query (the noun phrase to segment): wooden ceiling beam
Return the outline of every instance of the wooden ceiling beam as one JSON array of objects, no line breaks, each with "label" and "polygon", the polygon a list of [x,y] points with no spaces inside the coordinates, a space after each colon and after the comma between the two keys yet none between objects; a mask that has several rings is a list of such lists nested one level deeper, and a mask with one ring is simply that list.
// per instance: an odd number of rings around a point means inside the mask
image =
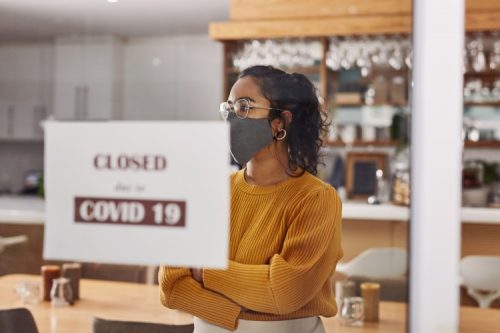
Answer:
[{"label": "wooden ceiling beam", "polygon": [[[230,40],[277,38],[306,37],[348,36],[365,35],[392,34],[406,34],[411,33],[412,25],[412,18],[410,14],[392,15],[332,17],[301,19],[262,20],[217,22],[209,24],[209,33],[211,38],[219,41]],[[468,12],[466,16],[466,31],[500,31],[500,11],[478,11]]]},{"label": "wooden ceiling beam", "polygon": [[[372,15],[411,15],[412,9],[412,0],[306,0],[231,0],[230,9],[230,19],[247,21],[252,20],[294,19],[334,17],[343,16]],[[476,11],[500,11],[500,1],[496,0],[466,0],[466,12],[469,13]]]}]

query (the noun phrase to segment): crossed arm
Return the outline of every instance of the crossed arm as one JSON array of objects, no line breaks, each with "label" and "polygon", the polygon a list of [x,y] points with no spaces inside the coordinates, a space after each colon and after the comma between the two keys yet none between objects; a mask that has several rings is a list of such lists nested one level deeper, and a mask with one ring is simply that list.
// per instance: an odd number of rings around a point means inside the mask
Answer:
[{"label": "crossed arm", "polygon": [[255,265],[238,263],[230,260],[228,270],[191,270],[187,268],[177,268],[163,267],[159,273],[161,289],[161,299],[164,306],[181,310],[192,314],[216,325],[232,330],[237,326],[237,318],[242,310],[249,309],[254,311],[275,314],[285,314],[298,310],[306,304],[317,294],[334,270],[336,263],[341,257],[340,241],[341,227],[341,203],[334,192],[322,191],[315,194],[310,208],[298,213],[290,225],[281,252],[273,256],[269,264]]}]

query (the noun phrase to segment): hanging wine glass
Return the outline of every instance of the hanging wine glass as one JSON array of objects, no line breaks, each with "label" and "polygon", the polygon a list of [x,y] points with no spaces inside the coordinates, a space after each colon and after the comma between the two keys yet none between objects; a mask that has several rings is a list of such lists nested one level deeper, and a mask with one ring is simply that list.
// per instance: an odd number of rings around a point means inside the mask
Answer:
[{"label": "hanging wine glass", "polygon": [[495,82],[491,91],[493,101],[496,102],[500,102],[500,80],[495,81]]},{"label": "hanging wine glass", "polygon": [[311,41],[308,46],[307,44],[307,48],[309,51],[310,57],[313,61],[313,65],[316,64],[320,63],[323,56],[323,47],[321,43],[322,42],[315,40],[317,41]]},{"label": "hanging wine glass", "polygon": [[341,57],[340,64],[343,69],[348,70],[352,68],[354,66],[357,56],[356,51],[357,53],[357,48],[353,39],[348,37],[341,43],[340,48]]},{"label": "hanging wine glass", "polygon": [[360,68],[360,72],[362,77],[366,77],[370,75],[372,71],[373,65],[371,58],[371,55],[373,51],[373,43],[367,36],[363,36],[360,40],[357,41],[356,52],[356,65]]},{"label": "hanging wine glass", "polygon": [[412,69],[413,61],[413,52],[411,43],[409,39],[407,38],[402,42],[402,46],[404,57],[404,63],[408,69]]},{"label": "hanging wine glass", "polygon": [[337,38],[330,38],[329,49],[327,53],[326,64],[330,69],[334,71],[338,71],[340,68],[340,62],[341,58],[340,54],[339,41]]},{"label": "hanging wine glass", "polygon": [[292,58],[291,54],[284,52],[278,56],[278,61],[280,64],[282,66],[286,68],[292,67],[293,61],[292,63]]},{"label": "hanging wine glass", "polygon": [[473,68],[475,72],[482,72],[486,70],[486,58],[484,50],[484,44],[481,35],[479,35],[470,43],[471,45],[472,67]]},{"label": "hanging wine glass", "polygon": [[401,48],[401,42],[398,36],[397,38],[393,40],[389,43],[390,55],[388,59],[388,63],[393,69],[398,70],[398,71],[402,69],[403,65],[403,56]]},{"label": "hanging wine glass", "polygon": [[296,62],[295,66],[302,67],[307,67],[312,66],[313,62],[310,53],[309,43],[302,39],[295,43],[296,51]]},{"label": "hanging wine glass", "polygon": [[466,49],[464,49],[463,54],[463,73],[467,73],[470,72],[471,65],[469,59],[468,54]]},{"label": "hanging wine glass", "polygon": [[388,56],[387,55],[387,42],[385,37],[383,36],[377,36],[375,40],[374,51],[371,58],[372,62],[375,66],[379,66],[381,67],[386,65]]},{"label": "hanging wine glass", "polygon": [[272,65],[274,61],[273,52],[273,50],[276,46],[276,42],[273,41],[268,39],[264,41],[259,49],[257,50],[258,58],[261,64],[270,65]]},{"label": "hanging wine glass", "polygon": [[[489,62],[489,68],[493,71],[500,70],[500,39],[498,39],[494,41],[493,45],[493,49],[490,55]],[[498,36],[498,34],[495,35]]]},{"label": "hanging wine glass", "polygon": [[366,77],[370,75],[372,70],[372,63],[370,57],[368,53],[368,49],[366,48],[361,48],[359,57],[357,58],[356,63],[356,64],[360,69],[362,77]]}]

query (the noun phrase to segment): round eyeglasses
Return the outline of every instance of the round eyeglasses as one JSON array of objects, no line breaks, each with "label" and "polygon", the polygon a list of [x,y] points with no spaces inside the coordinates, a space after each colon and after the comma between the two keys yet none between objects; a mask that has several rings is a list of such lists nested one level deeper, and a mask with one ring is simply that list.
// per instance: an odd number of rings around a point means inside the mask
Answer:
[{"label": "round eyeglasses", "polygon": [[282,111],[282,109],[265,107],[261,106],[254,106],[250,105],[250,100],[242,98],[244,99],[239,99],[233,103],[234,102],[228,101],[224,102],[220,104],[220,108],[219,111],[223,119],[226,121],[230,112],[234,113],[238,118],[242,119],[246,119],[250,110],[253,109],[262,109]]}]

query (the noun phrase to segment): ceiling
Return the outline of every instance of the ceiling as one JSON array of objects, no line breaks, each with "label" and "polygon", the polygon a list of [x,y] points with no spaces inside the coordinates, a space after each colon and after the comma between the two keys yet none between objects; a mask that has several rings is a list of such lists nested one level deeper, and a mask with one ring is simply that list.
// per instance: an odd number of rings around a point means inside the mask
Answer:
[{"label": "ceiling", "polygon": [[[229,11],[229,0],[93,0],[0,0],[0,41],[17,41],[45,39],[60,35],[75,34],[111,34],[128,37],[160,35],[207,33],[209,22],[227,20]],[[118,1],[113,3],[108,1]]]}]

